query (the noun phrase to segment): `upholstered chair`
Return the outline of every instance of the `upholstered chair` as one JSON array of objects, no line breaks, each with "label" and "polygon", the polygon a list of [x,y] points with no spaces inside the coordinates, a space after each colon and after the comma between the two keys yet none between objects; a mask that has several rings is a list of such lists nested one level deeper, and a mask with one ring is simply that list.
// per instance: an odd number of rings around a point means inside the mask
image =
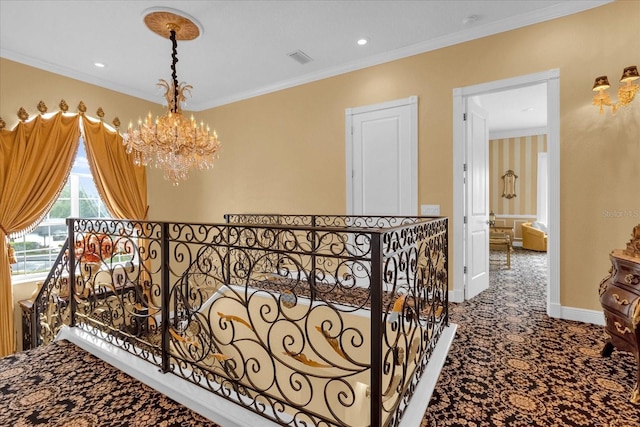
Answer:
[{"label": "upholstered chair", "polygon": [[525,249],[537,251],[547,251],[547,240],[546,227],[540,223],[534,222],[529,222],[521,224],[522,232],[522,247]]}]

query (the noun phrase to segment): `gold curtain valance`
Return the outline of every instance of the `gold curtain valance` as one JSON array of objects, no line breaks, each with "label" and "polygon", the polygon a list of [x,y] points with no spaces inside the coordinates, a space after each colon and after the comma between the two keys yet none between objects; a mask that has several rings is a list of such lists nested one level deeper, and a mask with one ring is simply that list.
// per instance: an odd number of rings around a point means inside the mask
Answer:
[{"label": "gold curtain valance", "polygon": [[[25,123],[29,118],[29,114],[24,107],[20,107],[16,114],[20,121]],[[47,105],[41,100],[36,107],[40,114],[43,115],[47,113],[48,109]],[[84,116],[86,112],[87,108],[83,101],[80,101],[77,107],[78,115]],[[59,109],[63,113],[68,113],[69,106],[63,98],[58,105]],[[101,106],[96,110],[96,116],[103,122],[105,114]],[[120,122],[119,117],[115,117],[112,122],[113,127],[119,130]],[[0,132],[6,128],[6,123],[0,116]]]}]

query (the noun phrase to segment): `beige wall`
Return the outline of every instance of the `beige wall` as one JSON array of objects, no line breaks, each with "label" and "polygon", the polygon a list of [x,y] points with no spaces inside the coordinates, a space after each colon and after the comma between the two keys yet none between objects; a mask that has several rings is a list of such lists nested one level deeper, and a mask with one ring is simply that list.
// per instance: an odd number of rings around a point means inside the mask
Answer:
[{"label": "beige wall", "polygon": [[[640,222],[640,160],[640,102],[611,118],[610,112],[601,117],[591,103],[593,78],[606,73],[614,82],[625,66],[640,63],[640,1],[619,1],[583,13],[414,56],[202,112],[196,116],[215,126],[224,145],[220,160],[212,171],[194,173],[188,182],[174,189],[157,170],[149,171],[150,218],[185,221],[221,221],[225,211],[266,212],[344,213],[346,209],[345,174],[344,109],[418,95],[419,99],[419,204],[441,204],[441,215],[453,216],[452,89],[556,68],[560,70],[561,162],[561,305],[600,311],[597,286],[610,267],[607,255],[611,249],[623,247],[634,225]],[[71,105],[83,98],[92,112],[100,104],[109,114],[118,114],[124,125],[149,109],[149,103],[2,60],[0,115],[7,119],[20,105],[33,106],[41,99],[53,105],[63,96]],[[452,236],[452,246],[461,236]]]},{"label": "beige wall", "polygon": [[[537,209],[537,179],[538,153],[547,151],[546,135],[532,135],[520,137],[494,139],[489,141],[489,155],[490,209],[497,215],[536,215]],[[516,197],[510,198],[503,197],[504,187],[504,182],[502,178],[508,170],[513,170],[517,177],[516,182]]]},{"label": "beige wall", "polygon": [[132,119],[135,124],[139,117],[151,111],[158,113],[162,112],[162,106],[133,97],[125,95],[76,80],[67,78],[0,58],[0,116],[6,123],[8,129],[12,128],[18,123],[17,112],[21,106],[28,112],[31,118],[38,114],[37,105],[39,101],[43,101],[47,106],[49,112],[59,111],[59,102],[64,99],[69,107],[69,112],[78,112],[77,107],[81,100],[87,107],[86,115],[97,118],[96,111],[101,106],[105,113],[104,122],[111,124],[114,118],[118,117],[122,123],[121,127],[124,131]]},{"label": "beige wall", "polygon": [[[637,185],[640,180],[640,102],[611,118],[610,112],[601,117],[591,103],[593,78],[606,73],[615,81],[626,65],[640,64],[640,50],[634,48],[640,38],[640,1],[620,1],[575,15],[418,55],[279,92],[216,108],[200,114],[216,126],[225,146],[220,161],[213,172],[200,175],[192,182],[197,188],[195,192],[172,189],[161,181],[152,180],[150,191],[153,215],[179,219],[193,200],[197,208],[187,216],[200,220],[219,219],[224,212],[240,209],[250,211],[345,212],[345,189],[344,109],[417,95],[419,100],[419,204],[440,204],[442,215],[451,217],[453,212],[452,91],[456,88],[554,69],[560,69],[561,237],[561,305],[600,311],[597,286],[609,267],[608,254],[611,249],[624,246],[634,225],[640,222],[640,202]],[[172,196],[165,204],[161,200],[169,190]],[[615,218],[609,212],[626,212]]]}]

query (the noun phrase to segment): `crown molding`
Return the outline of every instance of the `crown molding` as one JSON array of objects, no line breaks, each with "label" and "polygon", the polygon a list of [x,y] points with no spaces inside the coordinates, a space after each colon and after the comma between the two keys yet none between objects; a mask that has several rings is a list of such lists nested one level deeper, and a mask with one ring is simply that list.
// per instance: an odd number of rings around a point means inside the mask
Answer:
[{"label": "crown molding", "polygon": [[489,131],[489,137],[490,141],[503,139],[525,137],[529,136],[544,135],[548,134],[548,129],[545,125],[545,127],[528,128],[496,131]]}]

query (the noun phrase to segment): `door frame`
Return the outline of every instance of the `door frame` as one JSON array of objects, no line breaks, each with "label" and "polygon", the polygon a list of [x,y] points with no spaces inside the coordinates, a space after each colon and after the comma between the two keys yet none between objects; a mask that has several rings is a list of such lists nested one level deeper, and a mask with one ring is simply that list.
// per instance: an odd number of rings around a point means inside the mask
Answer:
[{"label": "door frame", "polygon": [[418,215],[418,137],[417,133],[418,125],[418,115],[417,111],[418,103],[418,96],[411,96],[411,97],[370,105],[345,109],[345,128],[346,168],[345,172],[346,176],[346,208],[347,215],[353,215],[353,115],[409,105],[411,107],[410,138],[410,150],[412,154],[411,169],[411,187],[408,192],[411,198],[410,204],[411,204],[412,215]]},{"label": "door frame", "polygon": [[542,83],[547,83],[547,134],[549,201],[549,231],[547,264],[547,314],[551,317],[561,318],[562,308],[560,302],[560,133],[560,69],[553,69],[547,71],[453,89],[453,201],[453,274],[454,278],[453,289],[449,291],[449,299],[453,302],[464,302],[466,278],[464,271],[465,261],[464,233],[465,199],[464,166],[466,162],[465,133],[463,114],[467,97]]}]

